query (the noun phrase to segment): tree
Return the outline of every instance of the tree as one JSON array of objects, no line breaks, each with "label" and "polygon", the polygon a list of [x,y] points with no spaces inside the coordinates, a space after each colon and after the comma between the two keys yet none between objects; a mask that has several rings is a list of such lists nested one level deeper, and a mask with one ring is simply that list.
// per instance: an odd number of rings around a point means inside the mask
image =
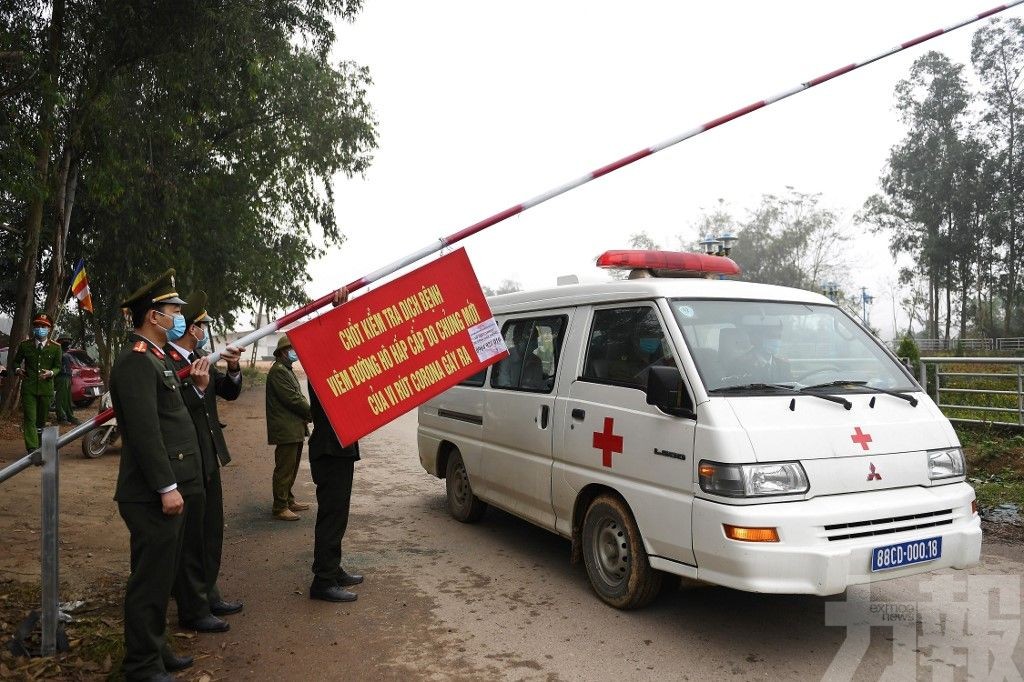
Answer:
[{"label": "tree", "polygon": [[[257,5],[236,1],[213,4],[199,1],[147,4],[127,12],[120,1],[78,3],[66,28],[68,49],[75,58],[65,65],[57,139],[48,147],[58,169],[56,186],[47,192],[51,245],[40,259],[49,280],[48,305],[58,306],[65,291],[67,266],[80,255],[87,259],[96,312],[91,321],[102,360],[107,368],[125,329],[117,304],[145,277],[172,265],[178,269],[180,291],[205,288],[223,320],[230,322],[233,310],[260,302],[275,310],[302,301],[308,260],[320,253],[314,237],[336,245],[344,239],[334,211],[333,182],[338,173],[355,174],[365,170],[376,142],[375,123],[365,95],[370,82],[367,71],[352,62],[331,63],[329,53],[335,37],[330,17],[351,18],[360,7],[360,0],[275,0]],[[0,196],[0,223],[27,204],[20,191]],[[26,23],[5,5],[0,5],[0,27]],[[27,103],[13,112],[28,121],[39,113]]]},{"label": "tree", "polygon": [[758,282],[818,291],[823,280],[843,278],[846,266],[843,250],[849,236],[841,229],[837,213],[820,205],[820,195],[801,193],[788,186],[784,195],[766,194],[738,232],[739,242],[731,256],[741,268],[744,278]]},{"label": "tree", "polygon": [[504,279],[500,285],[495,289],[484,285],[482,288],[483,293],[488,297],[510,293],[518,292],[522,290],[520,282],[510,279]]},{"label": "tree", "polygon": [[1019,197],[1024,187],[1024,165],[1021,158],[1024,153],[1019,137],[1024,105],[1022,78],[1024,71],[1024,22],[1016,18],[1006,20],[996,19],[978,30],[973,37],[971,59],[983,87],[984,100],[988,106],[983,117],[989,139],[995,149],[994,158],[998,176],[998,188],[994,193],[998,219],[993,224],[997,243],[1005,252],[1002,262],[1005,273],[1005,308],[1003,334],[1010,334],[1021,286],[1021,258],[1024,253],[1024,218]]},{"label": "tree", "polygon": [[984,166],[985,148],[970,133],[969,109],[970,99],[961,65],[952,63],[945,55],[931,51],[914,62],[907,78],[897,83],[896,106],[907,129],[906,137],[892,149],[881,179],[882,193],[869,197],[859,217],[875,231],[889,233],[891,250],[894,255],[906,252],[914,256],[927,278],[929,334],[939,338],[940,305],[945,292],[945,338],[949,338],[953,310],[952,295],[955,288],[966,298],[987,202],[982,196],[981,170]]}]

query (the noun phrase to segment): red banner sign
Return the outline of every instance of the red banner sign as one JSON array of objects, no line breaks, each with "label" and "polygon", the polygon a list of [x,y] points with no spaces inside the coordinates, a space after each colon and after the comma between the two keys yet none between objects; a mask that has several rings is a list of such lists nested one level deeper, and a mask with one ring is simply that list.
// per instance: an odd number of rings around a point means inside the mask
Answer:
[{"label": "red banner sign", "polygon": [[508,352],[464,249],[459,249],[294,329],[287,333],[341,443],[349,444],[507,356]]}]

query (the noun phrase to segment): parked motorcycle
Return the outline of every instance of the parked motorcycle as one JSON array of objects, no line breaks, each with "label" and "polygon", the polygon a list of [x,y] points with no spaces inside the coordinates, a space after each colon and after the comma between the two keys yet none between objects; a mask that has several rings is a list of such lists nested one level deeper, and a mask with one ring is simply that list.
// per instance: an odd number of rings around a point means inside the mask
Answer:
[{"label": "parked motorcycle", "polygon": [[[82,453],[85,458],[97,458],[103,455],[106,450],[111,447],[119,440],[120,436],[116,418],[113,418],[87,433],[82,439]],[[112,406],[110,392],[105,392],[100,399],[100,413]]]}]

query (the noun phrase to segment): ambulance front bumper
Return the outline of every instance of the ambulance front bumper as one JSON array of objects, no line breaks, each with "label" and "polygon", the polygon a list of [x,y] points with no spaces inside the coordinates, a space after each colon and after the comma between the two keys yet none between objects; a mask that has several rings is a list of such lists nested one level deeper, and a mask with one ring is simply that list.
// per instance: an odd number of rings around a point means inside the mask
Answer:
[{"label": "ambulance front bumper", "polygon": [[[966,482],[925,488],[916,487],[821,497],[798,502],[736,506],[695,498],[693,508],[693,533],[698,579],[746,591],[773,593],[830,595],[843,592],[848,586],[907,576],[949,567],[963,569],[980,562],[981,532],[979,516],[972,512],[973,490]],[[905,541],[942,537],[941,557],[933,560],[878,572],[871,572],[872,550]],[[727,538],[722,524],[744,527],[775,527],[779,533],[778,543],[737,541]]]}]

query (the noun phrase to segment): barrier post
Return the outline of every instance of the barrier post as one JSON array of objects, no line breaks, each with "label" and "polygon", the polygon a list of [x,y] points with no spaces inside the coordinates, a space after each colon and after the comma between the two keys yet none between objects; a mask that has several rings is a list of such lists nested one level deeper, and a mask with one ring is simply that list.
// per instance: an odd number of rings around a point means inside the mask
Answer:
[{"label": "barrier post", "polygon": [[41,624],[41,656],[55,656],[57,644],[56,640],[59,614],[58,609],[58,548],[59,460],[57,445],[59,431],[58,427],[47,427],[42,434],[42,448],[43,468],[41,480]]}]

